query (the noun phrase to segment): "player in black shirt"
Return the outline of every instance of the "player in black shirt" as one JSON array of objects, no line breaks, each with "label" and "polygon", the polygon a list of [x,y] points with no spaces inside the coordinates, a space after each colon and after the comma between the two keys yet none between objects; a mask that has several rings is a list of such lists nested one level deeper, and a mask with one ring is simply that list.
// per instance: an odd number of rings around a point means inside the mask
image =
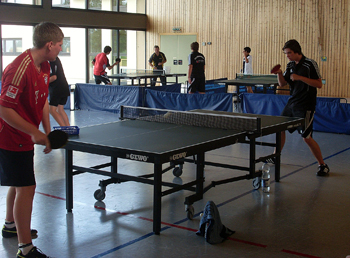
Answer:
[{"label": "player in black shirt", "polygon": [[50,66],[51,70],[50,73],[49,96],[49,107],[50,113],[60,126],[69,126],[69,120],[67,115],[64,110],[64,105],[65,105],[70,94],[68,83],[66,79],[60,59],[57,57],[55,61],[50,61]]},{"label": "player in black shirt", "polygon": [[198,52],[199,48],[199,44],[198,42],[194,42],[191,44],[191,48],[192,52],[189,56],[188,80],[190,86],[189,87],[189,93],[196,93],[196,92],[204,94],[205,92],[205,59],[204,55]]},{"label": "player in black shirt", "polygon": [[[316,103],[317,89],[322,87],[322,82],[317,63],[313,60],[305,57],[302,53],[300,45],[295,39],[287,41],[282,49],[290,61],[287,65],[286,71],[283,74],[281,69],[276,72],[280,86],[290,85],[291,95],[281,115],[284,116],[305,118],[305,126],[298,128],[304,140],[319,163],[319,167],[317,172],[317,176],[325,176],[329,174],[329,168],[324,162],[320,148],[316,141],[312,138],[313,128],[313,121]],[[286,137],[285,132],[282,132],[282,137],[281,146],[283,149]],[[291,133],[296,129],[290,129]]]},{"label": "player in black shirt", "polygon": [[[161,75],[163,72],[163,66],[166,61],[167,61],[164,53],[159,51],[159,46],[155,45],[154,48],[154,52],[149,59],[149,65],[154,69],[154,73],[158,73]],[[162,86],[165,86],[166,84],[166,77],[164,76],[159,76],[161,80]],[[151,86],[155,86],[156,84],[157,76],[156,78],[152,78],[151,82]]]}]

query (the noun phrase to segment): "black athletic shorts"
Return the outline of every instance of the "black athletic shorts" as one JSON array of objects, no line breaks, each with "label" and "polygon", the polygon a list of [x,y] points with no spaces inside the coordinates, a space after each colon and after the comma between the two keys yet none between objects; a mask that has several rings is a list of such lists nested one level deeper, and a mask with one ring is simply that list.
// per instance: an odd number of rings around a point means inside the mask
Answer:
[{"label": "black athletic shorts", "polygon": [[103,75],[97,76],[99,75],[94,75],[96,84],[101,84],[102,81],[104,84],[109,84],[111,83],[107,75]]},{"label": "black athletic shorts", "polygon": [[205,92],[205,77],[200,77],[196,78],[191,78],[192,83],[191,84],[189,87],[188,92],[192,93],[201,92]]},{"label": "black athletic shorts", "polygon": [[2,186],[12,186],[16,187],[27,186],[35,185],[34,166],[33,160],[34,154],[34,150],[21,152],[11,151],[0,149],[0,182]]},{"label": "black athletic shorts", "polygon": [[303,138],[307,138],[312,137],[313,129],[314,111],[301,109],[297,109],[293,108],[288,105],[284,108],[284,109],[281,114],[281,116],[294,117],[305,118],[305,125],[294,128],[288,129],[289,132],[292,133],[296,130],[300,133]]},{"label": "black athletic shorts", "polygon": [[49,105],[52,106],[58,107],[56,106],[61,105],[65,105],[67,101],[68,97],[69,96],[63,96],[63,97],[52,95],[50,95],[50,98]]}]

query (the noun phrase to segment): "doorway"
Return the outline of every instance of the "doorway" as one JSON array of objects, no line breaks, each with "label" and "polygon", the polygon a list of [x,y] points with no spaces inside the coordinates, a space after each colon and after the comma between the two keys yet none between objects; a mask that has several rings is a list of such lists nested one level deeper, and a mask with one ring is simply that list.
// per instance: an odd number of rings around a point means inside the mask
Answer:
[{"label": "doorway", "polygon": [[[183,73],[187,74],[188,70],[188,57],[191,52],[190,45],[193,42],[197,41],[197,35],[192,35],[175,34],[177,35],[171,34],[172,35],[166,34],[160,34],[160,46],[161,52],[163,52],[167,58],[167,62],[165,63],[165,67],[169,69],[171,73]],[[187,76],[185,77],[179,77],[179,83],[183,83],[187,80]]]}]

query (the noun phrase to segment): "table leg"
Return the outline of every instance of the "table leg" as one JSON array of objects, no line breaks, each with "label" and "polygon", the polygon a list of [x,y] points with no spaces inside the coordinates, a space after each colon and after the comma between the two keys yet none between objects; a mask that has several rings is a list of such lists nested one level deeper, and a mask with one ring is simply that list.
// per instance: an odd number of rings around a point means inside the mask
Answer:
[{"label": "table leg", "polygon": [[161,223],[161,198],[162,178],[162,164],[154,164],[154,194],[153,199],[154,197],[153,204],[153,231],[156,235],[160,235]]},{"label": "table leg", "polygon": [[65,166],[66,174],[66,208],[68,212],[72,212],[73,206],[73,151],[71,150],[66,150],[65,152],[66,168]]},{"label": "table leg", "polygon": [[249,168],[249,173],[251,178],[254,178],[255,172],[256,167],[255,169],[256,150],[256,142],[255,138],[252,137],[249,142],[250,148]]},{"label": "table leg", "polygon": [[277,155],[275,161],[276,161],[275,166],[275,181],[278,182],[280,181],[280,173],[281,155],[281,132],[277,132],[279,133],[276,133],[276,153]]},{"label": "table leg", "polygon": [[197,153],[197,157],[196,176],[196,195],[198,199],[202,199],[203,197],[204,176],[204,172],[205,154],[203,153],[199,153],[198,155]]}]

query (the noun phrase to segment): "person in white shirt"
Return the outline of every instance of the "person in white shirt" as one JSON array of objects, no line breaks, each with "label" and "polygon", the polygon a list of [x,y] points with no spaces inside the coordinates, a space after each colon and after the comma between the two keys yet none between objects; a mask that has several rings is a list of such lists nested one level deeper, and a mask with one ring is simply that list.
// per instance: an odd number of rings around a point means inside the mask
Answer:
[{"label": "person in white shirt", "polygon": [[[253,74],[252,60],[252,56],[250,55],[251,49],[250,47],[245,47],[243,51],[244,56],[243,61],[243,74]],[[247,92],[249,93],[253,93],[253,91],[251,87],[249,86],[247,86]]]}]

